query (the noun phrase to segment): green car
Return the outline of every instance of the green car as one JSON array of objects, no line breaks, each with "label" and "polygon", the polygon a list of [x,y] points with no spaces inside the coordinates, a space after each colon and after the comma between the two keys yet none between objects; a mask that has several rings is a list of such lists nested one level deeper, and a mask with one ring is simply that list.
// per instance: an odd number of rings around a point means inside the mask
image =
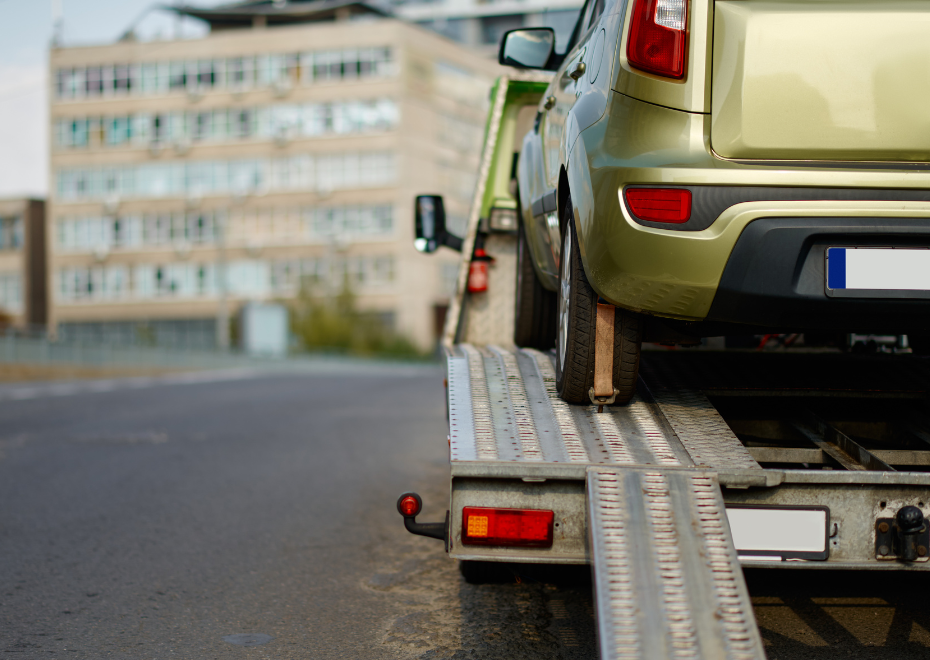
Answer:
[{"label": "green car", "polygon": [[690,345],[707,336],[790,332],[907,334],[916,348],[930,336],[930,37],[930,0],[587,0],[564,56],[555,52],[553,31],[545,28],[516,29],[504,35],[499,56],[501,64],[555,71],[520,153],[517,174],[520,222],[516,338],[518,345],[544,347],[556,326],[557,389],[565,401],[587,403],[594,378],[597,303],[614,305],[613,381],[617,403],[629,400],[635,389],[641,341]]}]

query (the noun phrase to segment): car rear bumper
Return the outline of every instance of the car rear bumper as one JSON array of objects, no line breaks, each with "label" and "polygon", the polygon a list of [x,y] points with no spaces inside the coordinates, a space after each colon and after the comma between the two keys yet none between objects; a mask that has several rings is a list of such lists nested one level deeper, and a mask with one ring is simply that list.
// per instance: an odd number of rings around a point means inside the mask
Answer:
[{"label": "car rear bumper", "polygon": [[768,217],[755,220],[746,226],[735,245],[725,267],[706,321],[747,325],[782,331],[841,331],[906,333],[927,330],[930,326],[930,291],[888,291],[843,297],[831,296],[826,287],[826,250],[831,247],[873,247],[930,248],[930,219],[912,218],[792,218]]},{"label": "car rear bumper", "polygon": [[585,266],[588,279],[600,296],[621,307],[672,319],[750,326],[771,331],[831,330],[868,331],[872,326],[885,332],[926,327],[930,318],[930,299],[831,297],[826,290],[824,254],[827,247],[930,247],[930,201],[783,200],[742,202],[727,208],[712,225],[700,231],[673,231],[644,226],[633,218],[617,196],[617,214],[596,228],[602,240],[586,241]]}]

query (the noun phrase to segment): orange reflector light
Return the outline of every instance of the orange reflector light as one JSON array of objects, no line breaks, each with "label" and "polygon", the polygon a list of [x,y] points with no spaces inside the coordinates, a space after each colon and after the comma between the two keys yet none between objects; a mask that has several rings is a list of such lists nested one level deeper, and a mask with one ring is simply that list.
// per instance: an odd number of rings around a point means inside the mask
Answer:
[{"label": "orange reflector light", "polygon": [[409,495],[401,499],[399,506],[401,513],[405,516],[416,516],[419,512],[419,508],[420,506],[418,500],[414,497]]},{"label": "orange reflector light", "polygon": [[462,543],[468,545],[520,546],[525,547],[551,547],[553,543],[553,528],[554,512],[547,510],[527,510],[521,509],[465,507],[463,511]]},{"label": "orange reflector light", "polygon": [[684,189],[641,188],[629,188],[623,191],[631,212],[640,219],[655,222],[679,224],[687,222],[691,215],[692,198],[690,190]]}]

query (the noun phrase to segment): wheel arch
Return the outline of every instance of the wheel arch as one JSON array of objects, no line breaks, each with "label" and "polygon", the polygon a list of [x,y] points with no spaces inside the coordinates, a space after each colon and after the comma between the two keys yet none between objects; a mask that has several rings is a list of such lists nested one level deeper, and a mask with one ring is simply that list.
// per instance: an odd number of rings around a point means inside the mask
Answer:
[{"label": "wheel arch", "polygon": [[[566,204],[570,194],[570,186],[567,171],[564,165],[560,165],[560,169],[557,190],[557,208],[560,220],[563,217]],[[560,225],[560,231],[564,232],[565,227]]]},{"label": "wheel arch", "polygon": [[[572,199],[573,217],[583,268],[597,291],[596,283],[591,280],[588,268],[588,252],[586,248],[585,239],[594,220],[594,207],[595,198],[584,139],[576,140],[566,163],[560,167],[558,190],[558,199],[560,218],[564,215],[565,206],[570,194]],[[565,227],[560,228],[564,233]]]}]

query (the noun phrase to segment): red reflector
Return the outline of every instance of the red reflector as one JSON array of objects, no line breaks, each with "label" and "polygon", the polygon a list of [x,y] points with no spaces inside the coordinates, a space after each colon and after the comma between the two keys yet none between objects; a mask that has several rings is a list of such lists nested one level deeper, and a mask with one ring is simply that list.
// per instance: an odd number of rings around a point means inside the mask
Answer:
[{"label": "red reflector", "polygon": [[649,221],[678,224],[686,222],[690,219],[692,196],[688,189],[636,188],[630,188],[623,191],[631,212],[640,219]]},{"label": "red reflector", "polygon": [[401,501],[399,507],[403,515],[408,516],[416,516],[419,512],[419,503],[415,497],[411,496],[406,496]]},{"label": "red reflector", "polygon": [[551,547],[553,542],[553,512],[546,510],[527,510],[521,509],[465,507],[463,511],[462,536],[462,543],[470,545],[520,546],[524,547]]},{"label": "red reflector", "polygon": [[678,79],[685,77],[685,56],[687,48],[687,16],[688,0],[636,0],[628,43],[627,56],[631,66],[660,76]]}]

